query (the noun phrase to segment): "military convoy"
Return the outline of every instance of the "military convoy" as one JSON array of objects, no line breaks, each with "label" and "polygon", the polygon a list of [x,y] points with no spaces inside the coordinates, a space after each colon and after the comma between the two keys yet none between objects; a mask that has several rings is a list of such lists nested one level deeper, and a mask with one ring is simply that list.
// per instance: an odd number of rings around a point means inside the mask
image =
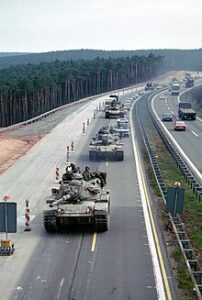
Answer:
[{"label": "military convoy", "polygon": [[[70,170],[67,168],[58,186],[51,189],[51,195],[46,198],[43,213],[43,219],[44,227],[47,232],[56,232],[62,229],[73,227],[77,225],[82,226],[88,226],[97,232],[103,232],[109,230],[110,212],[110,191],[104,189],[106,182],[106,173],[100,172],[89,172],[86,170],[81,174],[79,170],[73,165]],[[129,136],[129,129],[128,120],[124,118],[124,111],[116,95],[111,95],[110,98],[105,101],[105,111],[106,117],[119,117],[117,124],[114,128],[102,127],[98,132],[94,138],[92,138],[89,144],[89,161],[102,160],[124,161],[124,143],[120,140],[120,136]]]},{"label": "military convoy", "polygon": [[56,232],[61,229],[76,225],[80,225],[82,226],[87,225],[97,232],[102,232],[107,231],[109,227],[110,209],[110,190],[104,190],[104,186],[106,185],[106,173],[98,172],[90,172],[90,180],[84,180],[83,176],[77,172],[67,171],[63,175],[62,180],[58,188],[52,188],[50,196],[45,201],[45,205],[43,213],[43,219],[45,230],[48,232]]},{"label": "military convoy", "polygon": [[120,142],[119,134],[113,133],[110,132],[108,128],[104,127],[99,130],[97,135],[90,141],[89,148],[89,159],[90,161],[103,160],[108,160],[123,161],[124,159],[124,144],[121,140]]}]

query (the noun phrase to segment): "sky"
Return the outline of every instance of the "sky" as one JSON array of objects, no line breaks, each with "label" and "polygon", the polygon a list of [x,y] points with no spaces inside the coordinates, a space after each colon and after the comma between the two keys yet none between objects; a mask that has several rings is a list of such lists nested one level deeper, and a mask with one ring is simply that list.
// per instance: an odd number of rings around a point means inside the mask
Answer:
[{"label": "sky", "polygon": [[168,48],[183,49],[191,49],[202,48],[202,0],[89,0],[0,0],[0,52],[41,52],[76,49],[130,50],[143,49],[164,49]]}]

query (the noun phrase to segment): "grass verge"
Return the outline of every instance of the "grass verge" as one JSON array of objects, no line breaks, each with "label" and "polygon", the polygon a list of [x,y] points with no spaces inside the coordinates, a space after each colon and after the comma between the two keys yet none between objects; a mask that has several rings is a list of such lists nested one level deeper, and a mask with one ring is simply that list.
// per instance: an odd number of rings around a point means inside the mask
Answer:
[{"label": "grass verge", "polygon": [[[158,162],[162,177],[166,186],[174,186],[174,182],[177,181],[181,183],[181,187],[185,189],[185,194],[184,211],[182,217],[182,219],[186,226],[186,231],[189,238],[196,254],[198,257],[199,263],[202,264],[202,202],[198,201],[190,188],[187,184],[184,177],[178,168],[176,163],[170,154],[155,130],[150,129],[151,133],[149,136],[150,141]],[[191,280],[182,254],[179,246],[176,242],[172,249],[170,253],[175,262],[174,272],[177,280],[179,289],[183,290],[183,295],[184,299],[197,299],[195,292],[193,290],[193,284]],[[156,196],[159,197],[161,196],[160,192],[151,168],[147,169],[150,181],[151,186]],[[163,221],[165,226],[165,219],[164,221]]]}]

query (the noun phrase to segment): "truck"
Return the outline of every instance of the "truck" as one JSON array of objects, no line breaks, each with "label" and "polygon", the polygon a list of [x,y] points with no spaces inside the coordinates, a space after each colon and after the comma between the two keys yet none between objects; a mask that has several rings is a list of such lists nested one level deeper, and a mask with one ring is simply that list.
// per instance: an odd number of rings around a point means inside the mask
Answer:
[{"label": "truck", "polygon": [[195,110],[192,109],[192,104],[189,102],[180,102],[179,105],[178,111],[178,115],[181,120],[196,120],[196,114],[197,114]]},{"label": "truck", "polygon": [[186,80],[185,84],[186,88],[190,88],[194,86],[194,79],[191,77],[187,77]]},{"label": "truck", "polygon": [[180,84],[176,82],[174,82],[173,84],[172,82],[171,89],[171,95],[178,96],[179,94],[180,88]]}]

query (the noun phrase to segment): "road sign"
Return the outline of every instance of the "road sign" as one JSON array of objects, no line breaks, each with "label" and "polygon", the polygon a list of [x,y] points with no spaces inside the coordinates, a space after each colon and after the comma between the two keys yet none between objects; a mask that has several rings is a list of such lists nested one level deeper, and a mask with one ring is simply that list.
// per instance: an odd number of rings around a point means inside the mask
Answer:
[{"label": "road sign", "polygon": [[17,232],[17,204],[13,202],[0,202],[0,232],[13,233]]},{"label": "road sign", "polygon": [[175,215],[173,216],[176,216],[176,214],[181,214],[183,213],[184,197],[184,189],[180,188],[177,186],[176,188],[172,187],[168,187],[167,189],[166,206],[166,210],[171,213]]}]

